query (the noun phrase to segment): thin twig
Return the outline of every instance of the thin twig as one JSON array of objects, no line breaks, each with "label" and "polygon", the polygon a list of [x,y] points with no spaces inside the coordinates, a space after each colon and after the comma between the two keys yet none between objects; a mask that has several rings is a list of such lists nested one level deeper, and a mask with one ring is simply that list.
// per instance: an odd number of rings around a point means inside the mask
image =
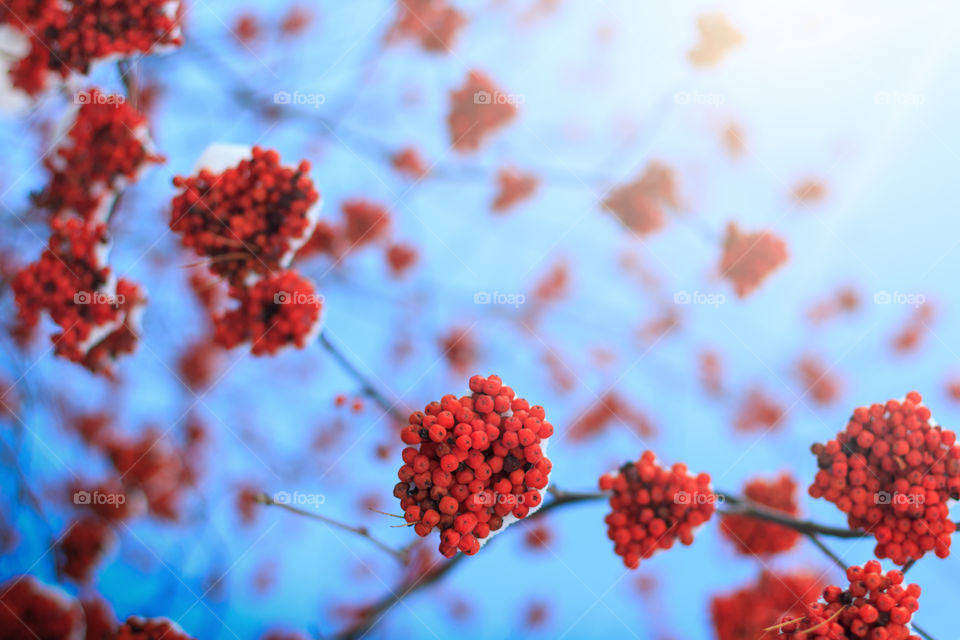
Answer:
[{"label": "thin twig", "polygon": [[367,527],[349,525],[320,514],[295,507],[291,505],[278,502],[265,493],[259,493],[256,497],[256,502],[266,505],[275,506],[295,514],[310,518],[326,524],[355,534],[365,538],[381,549],[390,554],[401,563],[406,564],[409,556],[409,549],[395,549],[372,535]]},{"label": "thin twig", "polygon": [[341,350],[332,343],[325,332],[320,332],[319,343],[329,353],[345,372],[349,374],[361,386],[361,393],[372,400],[399,423],[404,423],[407,417],[399,407],[399,401],[391,402],[384,392],[380,390],[343,354]]},{"label": "thin twig", "polygon": [[792,529],[805,534],[811,533],[825,535],[837,538],[851,539],[868,537],[872,534],[862,530],[854,530],[827,526],[809,521],[797,519],[783,512],[772,509],[746,499],[722,492],[716,492],[717,497],[721,499],[724,504],[733,505],[731,509],[717,509],[720,513],[730,515],[737,515],[772,522]]}]

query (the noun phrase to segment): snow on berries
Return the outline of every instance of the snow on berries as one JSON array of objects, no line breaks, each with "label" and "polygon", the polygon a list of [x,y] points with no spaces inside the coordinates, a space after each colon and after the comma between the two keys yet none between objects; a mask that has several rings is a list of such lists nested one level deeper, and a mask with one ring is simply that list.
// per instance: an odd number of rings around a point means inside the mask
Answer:
[{"label": "snow on berries", "polygon": [[815,600],[823,587],[821,580],[813,575],[802,573],[780,574],[765,570],[755,583],[729,594],[715,596],[711,602],[711,614],[717,640],[771,640],[779,634],[776,629],[765,631],[785,616],[796,617],[804,613],[804,603]]},{"label": "snow on berries", "polygon": [[115,195],[129,183],[136,180],[148,164],[162,162],[162,158],[154,153],[148,136],[146,119],[125,101],[124,96],[103,94],[98,89],[91,89],[77,96],[84,98],[67,125],[67,133],[56,147],[43,161],[50,175],[49,184],[36,197],[37,204],[49,210],[54,217],[70,213],[87,221],[104,222]]},{"label": "snow on berries", "polygon": [[293,271],[285,271],[257,281],[250,286],[236,286],[231,288],[230,296],[237,302],[238,307],[214,317],[215,339],[218,344],[229,349],[244,343],[250,343],[252,355],[274,354],[282,348],[293,345],[302,349],[320,333],[322,312],[322,298],[318,296],[312,282]]},{"label": "snow on berries", "polygon": [[516,98],[502,92],[487,75],[479,71],[470,71],[465,83],[462,87],[451,92],[451,107],[448,120],[452,146],[460,151],[476,151],[488,137],[514,119],[517,113]]},{"label": "snow on berries", "polygon": [[40,583],[31,576],[15,576],[0,585],[0,637],[5,639],[34,638],[66,640],[82,640],[84,636],[84,615],[81,606],[66,594],[58,589]]},{"label": "snow on berries", "polygon": [[788,255],[786,244],[782,239],[766,231],[748,233],[741,231],[736,223],[729,222],[723,244],[723,252],[719,268],[721,276],[733,283],[737,296],[744,298],[758,288],[773,272],[787,261]]},{"label": "snow on berries", "polygon": [[[763,556],[785,552],[795,547],[801,535],[795,530],[770,522],[735,514],[726,514],[721,517],[720,530],[734,545],[737,552],[746,555]],[[789,474],[784,473],[774,480],[759,478],[748,482],[743,493],[748,500],[795,517],[799,513],[796,497],[797,484]]]},{"label": "snow on berries", "polygon": [[544,408],[521,398],[496,375],[486,377],[475,375],[469,380],[470,396],[447,395],[410,416],[409,424],[401,431],[401,439],[407,446],[402,453],[403,463],[398,473],[399,480],[394,489],[407,522],[412,524],[417,534],[425,538],[436,528],[440,533],[439,551],[445,556],[451,557],[459,550],[468,555],[477,553],[485,539],[514,522],[527,516],[541,506],[552,465],[546,455],[546,441],[554,433],[553,425],[546,420]]},{"label": "snow on berries", "polygon": [[846,514],[850,529],[862,529],[874,536],[877,542],[875,553],[878,558],[888,558],[898,565],[921,558],[930,550],[943,559],[950,554],[951,537],[956,527],[949,514],[948,501],[960,499],[960,449],[953,431],[941,429],[933,420],[919,393],[912,391],[901,401],[895,400],[856,409],[842,432],[825,444],[817,443],[811,447],[819,468],[808,494],[815,498],[825,498]]},{"label": "snow on berries", "polygon": [[54,83],[65,81],[73,74],[87,74],[94,62],[139,54],[158,53],[182,45],[181,18],[182,9],[180,0],[99,0],[91,2],[48,0],[30,2],[20,1],[5,3],[0,10],[0,26],[3,30],[4,48],[13,59],[3,65],[8,78],[6,83],[31,96],[39,95]]},{"label": "snow on berries", "polygon": [[288,267],[297,250],[311,237],[320,211],[320,196],[309,176],[310,164],[305,159],[295,167],[282,166],[279,153],[256,146],[252,148],[213,145],[202,156],[195,175],[189,177],[177,176],[173,184],[183,191],[173,198],[170,229],[182,235],[182,243],[201,257],[209,260],[209,270],[235,285],[244,284]]},{"label": "snow on berries", "polygon": [[704,472],[692,477],[684,463],[676,463],[670,469],[660,466],[653,452],[645,451],[637,462],[628,462],[616,471],[599,477],[599,489],[612,492],[609,500],[611,511],[605,518],[608,529],[608,536],[614,543],[614,552],[621,557],[626,567],[636,570],[641,559],[649,558],[659,549],[670,549],[678,538],[684,545],[692,545],[695,528],[709,520],[715,510],[715,496],[710,487],[710,476]]},{"label": "snow on berries", "polygon": [[904,576],[900,571],[892,570],[884,574],[879,561],[871,560],[863,566],[852,566],[847,569],[848,588],[829,586],[824,589],[821,600],[807,605],[801,613],[785,614],[776,626],[780,632],[780,638],[801,640],[812,636],[836,638],[868,638],[872,640],[919,640],[919,636],[910,634],[909,622],[919,607],[920,587],[915,584],[903,585]]}]

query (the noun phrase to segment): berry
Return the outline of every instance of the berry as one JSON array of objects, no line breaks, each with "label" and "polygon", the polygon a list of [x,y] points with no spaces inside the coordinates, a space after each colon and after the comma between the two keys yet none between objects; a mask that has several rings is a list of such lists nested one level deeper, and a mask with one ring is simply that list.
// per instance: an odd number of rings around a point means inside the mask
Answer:
[{"label": "berry", "polygon": [[620,186],[613,190],[603,203],[603,207],[611,212],[629,229],[639,235],[649,234],[661,229],[665,224],[664,206],[676,209],[679,205],[675,175],[672,169],[658,162],[652,162],[634,182]]},{"label": "berry", "polygon": [[94,88],[80,94],[84,99],[73,116],[67,134],[55,150],[44,158],[44,166],[50,174],[49,184],[36,197],[36,204],[49,210],[55,216],[73,214],[89,222],[104,222],[116,193],[130,182],[135,181],[148,163],[160,163],[164,159],[152,152],[146,130],[146,118],[131,106],[120,95],[106,95]]},{"label": "berry", "polygon": [[252,355],[273,354],[282,348],[292,345],[302,349],[320,332],[322,317],[322,300],[316,293],[312,282],[293,271],[285,271],[256,282],[250,287],[231,287],[230,296],[239,303],[238,307],[214,318],[216,342],[228,350],[249,341]]},{"label": "berry", "polygon": [[[408,426],[401,431],[401,439],[410,446],[403,453],[403,465],[398,472],[399,483],[393,489],[408,522],[416,522],[415,531],[424,538],[435,528],[441,532],[439,551],[449,557],[460,551],[471,556],[479,550],[482,541],[514,521],[525,517],[541,505],[551,469],[551,462],[545,457],[546,439],[553,432],[541,406],[531,408],[496,376],[475,376],[468,380],[472,395],[457,398],[451,395],[427,405],[423,411],[411,414]],[[502,431],[497,425],[530,420],[534,415],[540,430],[523,429],[527,448],[520,449],[518,429]]]},{"label": "berry", "polygon": [[853,566],[848,568],[849,587],[844,590],[837,586],[830,586],[824,589],[821,600],[807,605],[800,611],[785,613],[777,625],[781,638],[799,640],[812,637],[918,640],[917,636],[911,635],[908,624],[916,607],[916,601],[921,589],[916,585],[902,586],[903,574],[897,570],[883,574],[879,561],[869,561],[863,567]]},{"label": "berry", "polygon": [[20,638],[29,638],[74,639],[83,637],[84,623],[83,610],[77,602],[58,589],[41,584],[31,576],[15,576],[0,585],[0,637],[13,639]]},{"label": "berry", "polygon": [[764,632],[762,630],[774,625],[784,616],[798,616],[804,613],[804,602],[815,599],[822,589],[821,580],[809,574],[776,574],[765,570],[755,583],[730,594],[714,597],[711,602],[711,615],[718,640],[770,640],[778,635],[776,630]]},{"label": "berry", "polygon": [[[799,532],[781,525],[739,515],[725,515],[721,517],[720,530],[735,546],[736,551],[744,555],[764,556],[783,552],[795,547],[800,537]],[[744,493],[746,498],[754,502],[794,516],[798,513],[796,498],[797,483],[787,474],[783,474],[774,480],[755,479],[747,484]]]},{"label": "berry", "polygon": [[470,71],[465,83],[460,89],[451,92],[451,108],[448,119],[452,146],[460,151],[475,151],[496,130],[506,125],[516,117],[517,107],[514,101],[505,96],[487,75],[475,70]]},{"label": "berry", "polygon": [[842,432],[825,444],[816,443],[811,447],[820,469],[808,490],[811,497],[827,499],[845,513],[850,529],[862,529],[876,537],[875,555],[901,565],[920,558],[931,550],[939,557],[948,557],[955,525],[949,516],[948,501],[960,498],[960,448],[952,431],[943,430],[931,418],[929,409],[921,404],[921,395],[911,391],[904,401],[891,400],[886,403],[856,409]]},{"label": "berry", "polygon": [[788,257],[786,244],[778,237],[767,231],[743,233],[735,223],[731,221],[728,225],[723,245],[723,253],[719,267],[720,275],[733,283],[737,296],[743,298],[757,289],[770,274],[785,263]]},{"label": "berry", "polygon": [[[217,173],[204,167],[193,177],[175,177],[173,184],[183,191],[172,200],[170,229],[182,235],[182,243],[200,256],[210,260],[209,269],[234,285],[242,285],[282,270],[289,265],[296,252],[311,237],[319,211],[320,196],[309,177],[310,163],[302,160],[296,168],[281,166],[279,153],[254,146],[240,162]],[[238,153],[237,149],[216,146],[209,148],[205,158]]]},{"label": "berry", "polygon": [[131,616],[117,630],[113,640],[197,640],[183,631],[175,622],[165,618],[154,618],[148,619]]},{"label": "berry", "polygon": [[604,518],[608,528],[608,536],[614,543],[614,550],[628,568],[637,569],[641,558],[649,558],[659,549],[670,549],[677,538],[685,545],[692,545],[694,529],[708,520],[715,510],[715,497],[710,487],[710,476],[702,473],[695,477],[688,474],[685,465],[679,463],[668,469],[659,465],[653,452],[645,451],[637,462],[628,462],[615,472],[601,476],[599,486],[601,490],[613,492],[610,498],[611,512]]}]

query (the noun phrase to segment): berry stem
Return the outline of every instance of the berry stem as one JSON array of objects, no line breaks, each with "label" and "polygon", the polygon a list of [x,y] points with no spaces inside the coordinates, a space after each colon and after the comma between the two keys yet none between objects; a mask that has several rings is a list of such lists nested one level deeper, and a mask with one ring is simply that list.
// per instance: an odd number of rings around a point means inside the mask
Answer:
[{"label": "berry stem", "polygon": [[407,417],[399,406],[399,401],[391,402],[388,397],[373,384],[342,352],[338,347],[334,345],[327,335],[326,331],[322,331],[318,339],[320,345],[331,355],[341,368],[359,383],[361,393],[372,400],[399,423],[403,424]]},{"label": "berry stem", "polygon": [[268,495],[261,492],[256,497],[256,502],[270,506],[275,506],[295,514],[313,519],[334,527],[350,532],[365,538],[384,551],[391,555],[402,564],[406,564],[409,557],[409,548],[401,549],[395,549],[372,535],[367,527],[349,525],[320,514],[305,510],[286,504],[278,502]]}]

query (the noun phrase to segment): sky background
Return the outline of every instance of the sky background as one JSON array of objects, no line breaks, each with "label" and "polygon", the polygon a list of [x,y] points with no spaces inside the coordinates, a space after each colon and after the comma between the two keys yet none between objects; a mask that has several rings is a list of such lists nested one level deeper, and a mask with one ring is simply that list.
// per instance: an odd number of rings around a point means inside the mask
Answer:
[{"label": "sky background", "polygon": [[[120,383],[112,385],[52,356],[43,337],[22,355],[3,342],[3,372],[27,395],[22,442],[12,428],[2,433],[58,530],[72,513],[59,494],[77,476],[98,478],[108,467],[65,430],[56,397],[79,409],[109,410],[125,431],[181,429],[188,414],[200,418],[211,432],[202,475],[181,524],[140,518],[119,532],[120,544],[98,573],[96,586],[119,614],[167,615],[199,638],[253,638],[275,626],[326,636],[344,626],[335,608],[374,601],[396,585],[403,568],[363,539],[278,510],[261,509],[254,524],[240,524],[234,502],[239,486],[323,495],[322,514],[369,528],[398,547],[416,536],[360,504],[372,496],[390,513],[400,449],[390,423],[371,403],[359,415],[334,407],[333,397],[358,389],[318,345],[265,359],[234,350],[209,393],[189,392],[177,375],[176,358],[210,326],[185,281],[192,261],[167,229],[173,175],[186,175],[211,142],[275,147],[289,164],[307,157],[329,221],[347,198],[366,197],[391,208],[394,238],[417,246],[420,261],[405,279],[390,278],[380,248],[362,249],[337,266],[322,258],[300,264],[325,298],[325,331],[372,380],[411,409],[467,388],[467,377],[449,367],[438,339],[455,326],[468,328],[479,347],[473,372],[498,374],[522,396],[544,406],[558,433],[551,441],[552,483],[567,490],[591,490],[600,474],[650,448],[664,461],[711,473],[716,488],[738,493],[746,479],[790,471],[800,484],[802,513],[824,524],[844,524],[835,506],[805,496],[817,468],[808,446],[840,431],[853,408],[919,390],[938,421],[949,429],[960,413],[945,384],[960,373],[957,273],[960,255],[954,199],[960,144],[956,8],[939,4],[917,7],[890,2],[810,3],[558,1],[554,10],[531,15],[534,2],[455,2],[469,20],[450,54],[427,53],[411,42],[383,46],[396,9],[390,1],[317,2],[308,34],[283,41],[271,35],[289,3],[188,2],[185,46],[176,53],[141,60],[141,82],[161,90],[150,121],[157,147],[168,159],[132,188],[113,224],[113,268],[145,285],[150,297],[140,351],[119,363]],[[660,554],[626,571],[605,535],[604,504],[568,506],[544,519],[554,535],[546,550],[532,551],[523,543],[528,524],[516,525],[445,579],[394,607],[370,637],[563,637],[712,638],[709,597],[749,584],[764,564],[734,554],[713,520],[697,533],[695,544]],[[19,222],[30,192],[44,184],[42,127],[64,113],[65,101],[51,95],[31,115],[0,118],[2,218],[0,247],[26,262],[38,256],[47,238],[42,221]],[[481,69],[522,102],[517,119],[474,154],[453,151],[446,126],[450,91],[461,86],[469,69]],[[635,178],[654,159],[676,169],[683,206],[657,234],[639,238],[598,205],[612,186]],[[790,261],[743,301],[717,275],[723,230],[731,219],[747,230],[769,230],[787,240]],[[52,581],[44,523],[17,499],[15,469],[6,453],[0,477],[0,509],[21,534],[18,546],[0,560],[0,579],[27,571]],[[909,573],[925,589],[917,619],[938,640],[960,638],[952,613],[960,560],[930,555]],[[645,438],[619,424],[584,442],[565,437],[566,427],[611,389],[649,416],[657,433]],[[570,293],[533,321],[526,306],[476,305],[480,291],[531,296],[538,281],[559,261],[570,266]],[[715,68],[694,67],[686,54],[697,43],[697,16],[721,10],[744,38]],[[253,112],[236,93],[244,84],[266,100],[279,91],[321,94],[324,103],[303,118],[277,121]],[[544,176],[538,194],[503,216],[490,212],[496,170],[506,164]],[[733,420],[747,390],[760,387],[788,409],[783,425],[772,432],[736,433]],[[873,303],[879,292],[920,296],[933,309],[916,352],[897,354],[891,340],[915,312],[913,305]],[[795,373],[802,355],[815,355],[843,382],[840,398],[828,407],[816,404]],[[815,326],[806,319],[809,309],[844,285],[856,288],[863,302],[856,313]],[[384,150],[419,147],[436,174],[415,184],[393,171]],[[808,543],[766,564],[777,569],[806,568],[836,580],[838,572]],[[707,397],[698,381],[697,356],[706,347],[722,356],[726,395]],[[230,30],[242,10],[259,15],[266,36],[241,45]],[[828,541],[849,564],[872,558],[871,541]],[[666,313],[677,314],[679,328],[653,340],[641,340],[638,329]],[[658,284],[644,289],[620,265],[623,255],[636,255]],[[806,178],[827,186],[823,200],[802,205],[790,193]],[[523,617],[532,600],[549,604],[548,622],[537,631],[524,630]],[[742,128],[745,152],[733,159],[722,144],[723,129],[732,122]],[[723,295],[717,306],[672,304],[679,291]],[[337,441],[325,451],[309,447],[318,430],[339,423]],[[96,68],[92,83],[118,90],[115,68]],[[572,387],[558,390],[545,362],[553,356]],[[451,612],[457,600],[470,604],[471,616],[457,621]],[[655,595],[639,594],[639,578],[655,579]],[[393,352],[406,341],[413,352],[399,364]],[[265,571],[273,582],[264,592],[253,584]],[[13,317],[12,297],[3,291],[3,313]],[[390,444],[390,459],[377,459],[376,447]],[[217,575],[225,575],[221,586],[200,597]],[[598,365],[596,350],[610,351],[612,361]]]}]

